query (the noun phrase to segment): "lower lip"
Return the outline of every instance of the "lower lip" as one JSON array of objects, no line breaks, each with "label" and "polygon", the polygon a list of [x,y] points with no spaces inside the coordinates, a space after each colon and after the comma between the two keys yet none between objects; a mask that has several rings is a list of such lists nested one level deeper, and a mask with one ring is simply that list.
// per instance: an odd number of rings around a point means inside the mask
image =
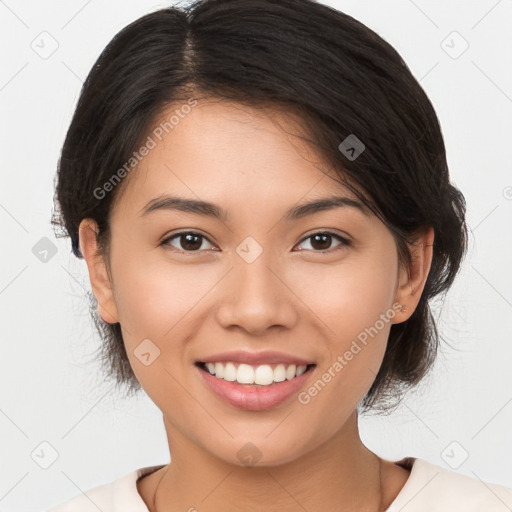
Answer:
[{"label": "lower lip", "polygon": [[208,371],[201,368],[196,365],[196,368],[201,377],[211,390],[224,400],[237,408],[254,411],[260,411],[270,409],[283,403],[299,391],[310,377],[316,366],[309,367],[308,370],[298,377],[269,385],[263,386],[240,384],[235,381],[231,382],[211,375]]}]

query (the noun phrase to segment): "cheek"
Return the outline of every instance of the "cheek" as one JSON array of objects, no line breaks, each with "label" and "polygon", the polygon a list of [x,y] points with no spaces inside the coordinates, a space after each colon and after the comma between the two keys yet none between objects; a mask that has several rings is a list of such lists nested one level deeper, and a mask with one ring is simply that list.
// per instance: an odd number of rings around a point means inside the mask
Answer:
[{"label": "cheek", "polygon": [[391,250],[389,258],[380,258],[356,259],[332,268],[328,273],[313,271],[309,273],[301,295],[307,298],[307,305],[317,318],[321,320],[318,324],[325,334],[325,345],[327,357],[321,362],[316,383],[303,395],[301,403],[310,405],[319,411],[327,409],[334,404],[340,421],[364,396],[373,382],[383,359],[395,310],[392,306],[394,301],[397,272]]},{"label": "cheek", "polygon": [[157,258],[145,258],[142,254],[139,258],[135,257],[126,260],[118,259],[115,278],[116,286],[116,301],[121,323],[138,336],[161,339],[178,329],[182,320],[188,317],[193,309],[209,291],[213,289],[219,280],[218,272],[213,270],[213,266],[172,262],[161,257]]},{"label": "cheek", "polygon": [[[345,340],[354,338],[364,329],[373,325],[380,316],[392,307],[396,290],[397,269],[394,260],[390,258],[353,258],[334,266],[326,267],[310,265],[307,269],[300,269],[298,274],[289,278],[297,293],[316,316],[324,322],[334,340]],[[298,283],[302,283],[299,288]]]}]

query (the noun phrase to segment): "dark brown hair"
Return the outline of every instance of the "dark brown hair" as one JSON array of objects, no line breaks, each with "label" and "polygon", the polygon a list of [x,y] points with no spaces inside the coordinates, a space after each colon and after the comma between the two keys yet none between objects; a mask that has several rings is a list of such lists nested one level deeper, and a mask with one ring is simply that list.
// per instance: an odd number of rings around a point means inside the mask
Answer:
[{"label": "dark brown hair", "polygon": [[[115,199],[119,197],[121,185],[99,199],[97,192],[132,155],[167,105],[199,94],[259,108],[273,104],[299,116],[320,156],[334,167],[341,178],[391,230],[396,240],[401,262],[410,264],[408,245],[423,228],[433,226],[435,234],[432,267],[417,309],[407,321],[392,326],[383,363],[370,389],[362,401],[363,411],[396,405],[401,396],[424,377],[433,364],[440,338],[428,302],[450,288],[467,247],[464,196],[450,182],[444,143],[439,122],[431,102],[397,51],[376,33],[347,14],[311,0],[199,0],[182,8],[169,7],[144,16],[122,29],[101,53],[84,83],[59,159],[55,199],[58,203],[51,222],[62,229],[56,236],[70,236],[74,254],[79,258],[78,229],[81,220],[90,216],[98,223],[100,248],[107,256],[110,237],[108,219]],[[97,304],[91,292],[91,313],[103,341],[102,356],[107,375],[132,391],[141,389],[128,361],[119,324],[106,324],[97,313]],[[349,158],[340,145],[348,136],[354,136],[365,145],[358,158]]]}]

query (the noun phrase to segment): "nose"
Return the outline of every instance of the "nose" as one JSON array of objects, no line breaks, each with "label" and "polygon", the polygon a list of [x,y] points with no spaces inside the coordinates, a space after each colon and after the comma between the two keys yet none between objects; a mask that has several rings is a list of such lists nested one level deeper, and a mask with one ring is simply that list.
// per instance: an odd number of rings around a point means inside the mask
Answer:
[{"label": "nose", "polygon": [[225,328],[231,328],[237,326],[254,335],[262,335],[271,327],[292,328],[297,321],[298,317],[295,305],[298,300],[288,284],[283,273],[270,267],[269,262],[261,256],[250,264],[241,259],[235,262],[234,267],[227,277],[222,294],[222,298],[216,313],[218,322]]}]

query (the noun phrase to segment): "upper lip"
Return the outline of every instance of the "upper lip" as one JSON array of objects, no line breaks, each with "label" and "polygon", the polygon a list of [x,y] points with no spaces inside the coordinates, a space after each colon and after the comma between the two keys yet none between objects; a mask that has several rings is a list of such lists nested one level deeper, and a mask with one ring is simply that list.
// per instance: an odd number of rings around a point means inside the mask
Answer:
[{"label": "upper lip", "polygon": [[275,351],[263,351],[259,352],[241,351],[228,351],[205,357],[197,361],[199,362],[210,363],[229,361],[252,365],[263,364],[274,364],[278,363],[301,365],[315,364],[313,362],[293,355]]}]

